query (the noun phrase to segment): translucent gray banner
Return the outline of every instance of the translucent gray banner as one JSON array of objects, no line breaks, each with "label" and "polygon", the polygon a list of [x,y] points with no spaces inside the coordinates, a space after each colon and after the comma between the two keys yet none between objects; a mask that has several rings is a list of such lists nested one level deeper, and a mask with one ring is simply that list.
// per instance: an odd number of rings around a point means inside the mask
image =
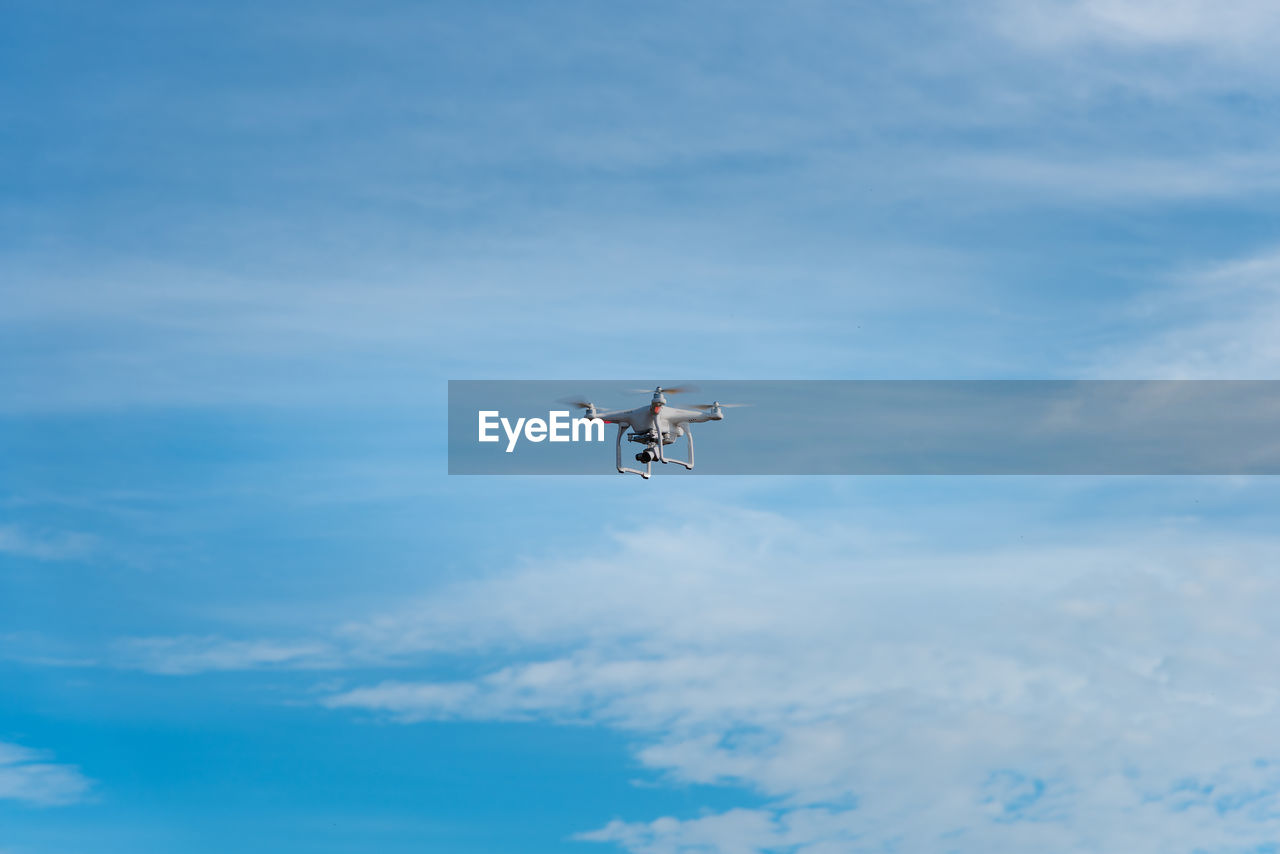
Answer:
[{"label": "translucent gray banner", "polygon": [[[624,467],[657,475],[740,474],[1139,475],[1280,474],[1280,381],[700,381],[665,384],[661,387],[695,385],[697,392],[663,393],[653,419],[655,381],[449,381],[449,474],[616,474],[619,455]],[[566,402],[590,402],[609,424],[585,421],[589,411]],[[694,440],[694,468],[685,468],[689,433]],[[741,406],[708,409],[716,402]]]}]

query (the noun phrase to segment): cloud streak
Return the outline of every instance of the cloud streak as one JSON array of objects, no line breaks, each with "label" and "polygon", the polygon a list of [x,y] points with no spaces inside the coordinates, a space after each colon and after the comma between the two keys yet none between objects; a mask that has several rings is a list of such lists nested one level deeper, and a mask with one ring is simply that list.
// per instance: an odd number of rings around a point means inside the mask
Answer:
[{"label": "cloud streak", "polygon": [[46,561],[72,560],[82,557],[91,552],[97,541],[90,535],[71,532],[34,532],[18,525],[0,525],[0,554]]},{"label": "cloud streak", "polygon": [[1280,340],[1275,333],[1280,327],[1280,251],[1271,248],[1188,272],[1170,273],[1162,286],[1150,288],[1126,308],[1129,315],[1140,320],[1149,332],[1135,341],[1107,348],[1095,358],[1091,373],[1112,378],[1149,377],[1176,379],[1270,379],[1280,375]]},{"label": "cloud streak", "polygon": [[639,761],[671,782],[742,785],[768,798],[768,807],[645,822],[612,822],[580,838],[614,842],[639,854],[702,850],[720,852],[863,850],[1017,852],[1029,846],[1062,850],[1247,850],[1280,832],[1280,747],[1270,723],[1280,704],[1270,676],[1280,641],[1269,614],[1280,602],[1274,544],[1238,541],[1213,547],[1166,534],[1058,548],[904,557],[858,547],[859,538],[774,517],[728,515],[661,538],[638,532],[598,559],[537,566],[461,586],[399,616],[347,629],[348,636],[387,649],[486,653],[518,650],[524,660],[450,681],[387,680],[331,694],[323,704],[400,720],[529,720],[610,726],[634,737]]},{"label": "cloud streak", "polygon": [[1003,29],[1012,36],[1040,46],[1072,47],[1090,43],[1102,43],[1130,49],[1193,48],[1235,57],[1266,52],[1280,30],[1280,14],[1274,4],[1250,0],[1216,3],[1204,0],[1047,0],[1035,3],[1010,3],[1001,7]]},{"label": "cloud streak", "polygon": [[207,672],[261,669],[334,666],[335,658],[331,648],[323,642],[299,642],[258,639],[247,640],[229,639],[213,636],[181,636],[177,637],[145,637],[122,639],[113,644],[109,659],[114,666],[162,675],[188,675]]},{"label": "cloud streak", "polygon": [[11,800],[35,806],[61,806],[79,802],[88,797],[92,784],[75,766],[50,761],[46,754],[17,744],[0,741],[0,800]]}]

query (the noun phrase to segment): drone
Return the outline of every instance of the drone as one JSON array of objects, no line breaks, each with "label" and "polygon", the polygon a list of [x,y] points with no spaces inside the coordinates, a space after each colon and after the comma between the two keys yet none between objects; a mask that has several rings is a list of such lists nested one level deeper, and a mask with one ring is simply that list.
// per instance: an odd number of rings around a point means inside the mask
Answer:
[{"label": "drone", "polygon": [[[748,405],[716,402],[681,408],[668,405],[666,395],[692,392],[697,390],[694,386],[660,387],[654,389],[652,398],[647,405],[631,409],[603,411],[590,401],[575,399],[561,401],[584,410],[587,417],[618,425],[616,444],[616,465],[618,473],[637,474],[646,479],[651,478],[653,462],[676,464],[690,470],[694,468],[694,450],[690,424],[724,420],[724,409]],[[635,455],[636,461],[645,465],[643,469],[624,467],[622,456],[622,440],[624,436],[631,442],[644,445],[644,449]],[[675,443],[681,437],[685,437],[687,446],[687,460],[669,459],[664,452],[664,447]],[[647,393],[647,389],[628,391],[632,393]]]}]

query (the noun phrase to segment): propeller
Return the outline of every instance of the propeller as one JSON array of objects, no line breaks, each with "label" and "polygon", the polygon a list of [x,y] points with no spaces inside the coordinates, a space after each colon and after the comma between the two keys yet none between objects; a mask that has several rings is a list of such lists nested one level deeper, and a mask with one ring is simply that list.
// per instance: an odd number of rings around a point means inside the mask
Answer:
[{"label": "propeller", "polygon": [[716,402],[712,404],[692,405],[691,408],[705,411],[717,408],[735,408],[752,406],[752,404],[736,403],[722,403]]},{"label": "propeller", "polygon": [[[659,387],[663,394],[678,394],[694,392],[699,390],[698,386],[694,385],[681,385],[683,386]],[[649,387],[644,389],[627,389],[625,393],[640,394],[651,393],[655,390]]]},{"label": "propeller", "polygon": [[589,409],[595,405],[590,401],[581,398],[567,397],[558,399],[556,402],[578,408]]}]

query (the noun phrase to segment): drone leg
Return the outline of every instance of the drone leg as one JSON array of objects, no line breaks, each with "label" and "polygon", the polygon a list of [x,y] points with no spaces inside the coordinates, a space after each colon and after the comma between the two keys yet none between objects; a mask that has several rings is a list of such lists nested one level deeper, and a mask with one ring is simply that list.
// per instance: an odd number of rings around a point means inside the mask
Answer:
[{"label": "drone leg", "polygon": [[619,428],[616,443],[616,464],[618,473],[634,473],[639,475],[646,479],[650,478],[651,470],[651,463],[647,465],[645,471],[624,467],[622,461],[621,443],[625,432],[628,427],[624,424],[619,424]]},{"label": "drone leg", "polygon": [[694,468],[694,431],[690,430],[689,425],[685,424],[685,434],[689,442],[689,461],[681,460],[669,460],[660,449],[662,446],[662,442],[658,442],[658,462],[675,462],[677,466],[684,466],[688,469]]},{"label": "drone leg", "polygon": [[658,431],[658,439],[653,448],[654,453],[658,462],[665,464],[672,463],[680,465],[688,469],[693,469],[693,447],[691,430],[686,423],[685,428],[688,444],[688,460],[684,461],[666,458],[662,431]]},{"label": "drone leg", "polygon": [[694,456],[692,435],[691,430],[688,425],[685,425],[685,431],[688,447],[687,461],[675,459],[661,459],[665,463],[672,463],[680,465],[691,470],[694,466]]},{"label": "drone leg", "polygon": [[694,467],[694,449],[691,428],[687,423],[685,427],[687,443],[688,443],[688,459],[686,463],[683,463],[687,469],[692,470]]}]

